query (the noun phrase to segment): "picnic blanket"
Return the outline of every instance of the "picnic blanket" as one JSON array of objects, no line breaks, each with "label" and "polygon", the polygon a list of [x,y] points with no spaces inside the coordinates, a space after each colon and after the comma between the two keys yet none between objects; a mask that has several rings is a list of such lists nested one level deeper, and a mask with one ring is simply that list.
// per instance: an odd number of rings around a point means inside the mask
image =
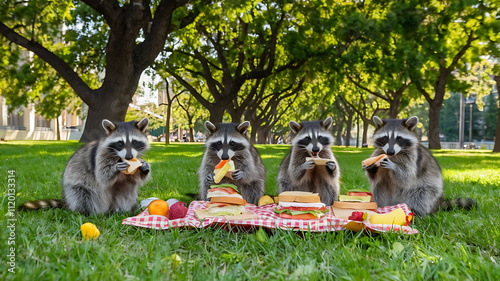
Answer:
[{"label": "picnic blanket", "polygon": [[[258,206],[247,204],[246,209],[258,215],[258,218],[242,220],[231,220],[224,217],[212,217],[199,220],[195,215],[196,209],[205,209],[208,201],[193,201],[189,207],[186,216],[180,219],[170,220],[163,216],[153,215],[149,215],[147,209],[136,216],[127,218],[123,220],[122,224],[155,229],[186,228],[204,228],[221,225],[249,227],[254,227],[277,228],[287,230],[319,232],[332,231],[338,231],[346,229],[346,225],[353,221],[337,218],[333,215],[330,208],[330,212],[324,217],[318,220],[309,220],[287,219],[280,218],[273,210],[277,205],[273,204]],[[414,234],[419,232],[415,229],[407,226],[361,223],[362,227],[360,229],[376,232],[386,232],[391,231],[406,234]],[[376,209],[378,213],[383,214],[390,212],[397,208],[402,208],[407,215],[411,212],[406,204],[397,204],[399,205],[385,207]]]}]

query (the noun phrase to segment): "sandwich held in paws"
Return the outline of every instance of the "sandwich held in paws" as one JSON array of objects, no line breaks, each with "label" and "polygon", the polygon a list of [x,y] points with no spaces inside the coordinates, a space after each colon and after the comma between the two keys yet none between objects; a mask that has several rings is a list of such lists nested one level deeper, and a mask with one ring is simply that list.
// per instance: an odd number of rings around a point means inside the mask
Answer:
[{"label": "sandwich held in paws", "polygon": [[278,214],[280,218],[291,219],[319,219],[323,217],[328,213],[328,210],[323,202],[322,204],[318,193],[307,192],[297,191],[287,191],[279,194],[279,205],[273,211]]}]

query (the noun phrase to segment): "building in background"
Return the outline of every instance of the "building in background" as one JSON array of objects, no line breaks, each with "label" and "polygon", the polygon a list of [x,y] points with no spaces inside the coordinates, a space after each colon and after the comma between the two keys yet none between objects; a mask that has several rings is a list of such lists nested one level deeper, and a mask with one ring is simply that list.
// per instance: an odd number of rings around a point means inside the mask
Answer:
[{"label": "building in background", "polygon": [[61,140],[79,140],[82,133],[84,123],[77,114],[72,114],[64,110],[57,120],[47,120],[36,113],[35,108],[31,103],[27,106],[9,113],[4,97],[0,96],[0,139],[5,140],[57,140],[57,127],[59,126]]}]

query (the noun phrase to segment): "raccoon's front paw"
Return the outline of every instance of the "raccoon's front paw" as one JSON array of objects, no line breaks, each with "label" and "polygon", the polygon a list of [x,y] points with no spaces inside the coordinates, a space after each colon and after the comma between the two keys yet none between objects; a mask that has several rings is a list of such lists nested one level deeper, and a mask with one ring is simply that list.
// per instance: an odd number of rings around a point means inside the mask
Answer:
[{"label": "raccoon's front paw", "polygon": [[388,159],[390,158],[386,158],[381,161],[380,162],[380,167],[388,169],[395,170],[397,168],[395,163],[390,160]]},{"label": "raccoon's front paw", "polygon": [[234,170],[232,173],[232,178],[235,180],[239,180],[243,178],[243,172],[239,170]]},{"label": "raccoon's front paw", "polygon": [[145,161],[143,161],[142,164],[143,165],[139,167],[140,171],[146,173],[148,173],[150,171],[150,167],[149,163],[148,163]]},{"label": "raccoon's front paw", "polygon": [[118,162],[115,166],[116,170],[119,172],[120,172],[127,169],[130,165],[127,162],[122,161]]},{"label": "raccoon's front paw", "polygon": [[209,173],[206,177],[207,182],[210,184],[216,183],[214,181],[214,175],[216,174],[212,173]]},{"label": "raccoon's front paw", "polygon": [[332,171],[336,171],[334,170],[338,167],[336,167],[336,163],[332,161],[327,161],[326,163],[326,167]]},{"label": "raccoon's front paw", "polygon": [[314,168],[315,166],[315,162],[311,160],[312,161],[307,161],[300,166],[302,170],[309,170]]}]

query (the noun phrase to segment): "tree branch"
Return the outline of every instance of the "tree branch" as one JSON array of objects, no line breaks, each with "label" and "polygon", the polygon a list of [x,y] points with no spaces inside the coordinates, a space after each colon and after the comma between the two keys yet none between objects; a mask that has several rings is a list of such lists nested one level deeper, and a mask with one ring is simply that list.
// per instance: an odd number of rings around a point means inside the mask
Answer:
[{"label": "tree branch", "polygon": [[94,103],[93,91],[68,64],[59,57],[38,43],[33,41],[28,40],[5,25],[4,23],[0,22],[0,34],[1,34],[14,43],[23,47],[31,51],[54,68],[68,83],[82,100],[88,105],[92,107]]}]

